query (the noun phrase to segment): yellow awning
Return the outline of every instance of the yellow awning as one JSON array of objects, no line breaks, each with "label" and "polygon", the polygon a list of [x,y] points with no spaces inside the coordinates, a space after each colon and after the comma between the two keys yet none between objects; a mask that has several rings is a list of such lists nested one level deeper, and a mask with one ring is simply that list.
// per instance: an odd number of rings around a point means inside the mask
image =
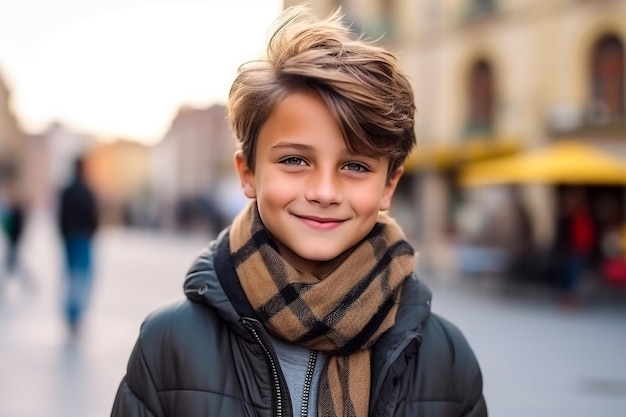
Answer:
[{"label": "yellow awning", "polygon": [[420,148],[418,144],[418,148],[413,151],[408,157],[404,165],[406,172],[413,172],[429,168],[439,170],[452,166],[456,158],[454,147],[448,145],[426,148]]},{"label": "yellow awning", "polygon": [[619,159],[592,146],[581,142],[572,141],[554,142],[542,148],[514,156],[504,157],[487,161],[468,164],[459,171],[459,183],[464,186],[475,186],[520,183],[579,184],[626,184],[626,160]]},{"label": "yellow awning", "polygon": [[413,172],[425,169],[442,170],[452,168],[464,163],[505,155],[509,155],[520,150],[519,141],[500,139],[470,139],[470,140],[454,143],[439,144],[428,146],[418,146],[409,156],[404,164],[406,172]]}]

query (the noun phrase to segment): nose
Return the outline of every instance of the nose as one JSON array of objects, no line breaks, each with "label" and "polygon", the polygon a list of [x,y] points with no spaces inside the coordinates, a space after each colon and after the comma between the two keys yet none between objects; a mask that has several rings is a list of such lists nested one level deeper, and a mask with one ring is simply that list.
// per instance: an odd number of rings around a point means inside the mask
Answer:
[{"label": "nose", "polygon": [[337,173],[330,169],[328,170],[316,170],[310,177],[305,192],[305,196],[308,201],[324,206],[328,206],[340,203],[342,197],[341,184]]}]

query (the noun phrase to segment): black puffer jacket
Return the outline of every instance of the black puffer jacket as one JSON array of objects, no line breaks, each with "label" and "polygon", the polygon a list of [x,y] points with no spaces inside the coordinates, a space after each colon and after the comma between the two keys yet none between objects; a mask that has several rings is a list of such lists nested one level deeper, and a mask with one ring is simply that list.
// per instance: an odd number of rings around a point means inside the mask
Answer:
[{"label": "black puffer jacket", "polygon": [[[147,318],[143,325],[113,406],[112,417],[168,417],[293,416],[287,385],[267,334],[259,322],[249,317],[241,317],[233,303],[244,302],[243,293],[227,256],[215,256],[228,249],[228,236],[224,235],[206,249],[189,271],[184,287],[187,298],[160,309]],[[374,416],[467,417],[480,417],[488,415],[482,393],[482,379],[480,369],[473,353],[459,330],[447,321],[430,312],[430,291],[415,278],[405,284],[395,326],[379,339],[372,352],[372,387],[369,412]]]}]

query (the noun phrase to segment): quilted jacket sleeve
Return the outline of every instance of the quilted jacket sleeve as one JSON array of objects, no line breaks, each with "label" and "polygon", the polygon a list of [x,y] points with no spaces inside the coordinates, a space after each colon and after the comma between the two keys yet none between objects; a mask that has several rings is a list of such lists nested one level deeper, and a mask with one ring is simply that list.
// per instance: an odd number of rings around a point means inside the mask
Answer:
[{"label": "quilted jacket sleeve", "polygon": [[436,417],[487,417],[487,408],[483,393],[483,380],[481,370],[477,359],[467,340],[457,326],[436,314],[432,312],[424,328],[423,338],[419,353],[419,371],[416,376],[415,390],[417,394],[411,399],[416,405],[403,415],[415,415]]},{"label": "quilted jacket sleeve", "polygon": [[469,386],[467,390],[467,395],[465,399],[465,412],[462,417],[487,417],[488,414],[484,397],[482,393],[482,376],[479,368],[476,373],[473,382]]},{"label": "quilted jacket sleeve", "polygon": [[459,329],[451,323],[439,317],[439,319],[443,326],[445,335],[452,352],[454,375],[456,389],[459,397],[463,399],[461,405],[462,417],[487,417],[488,413],[483,393],[483,381],[481,369],[477,359],[472,349]]},{"label": "quilted jacket sleeve", "polygon": [[125,377],[121,383],[116,396],[111,415],[111,417],[155,417],[155,414],[150,411],[147,407],[133,392],[128,385]]},{"label": "quilted jacket sleeve", "polygon": [[111,417],[164,417],[160,403],[157,390],[144,356],[142,349],[142,342],[141,335],[136,343],[130,358],[127,369],[127,373],[120,383],[113,406]]}]

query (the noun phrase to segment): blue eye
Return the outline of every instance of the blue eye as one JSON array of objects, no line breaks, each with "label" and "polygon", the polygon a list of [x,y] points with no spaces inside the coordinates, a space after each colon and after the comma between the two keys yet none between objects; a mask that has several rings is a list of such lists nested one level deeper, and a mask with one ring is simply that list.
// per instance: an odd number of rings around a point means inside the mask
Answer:
[{"label": "blue eye", "polygon": [[293,166],[298,166],[303,165],[306,163],[305,162],[302,158],[298,157],[288,157],[283,159],[279,162],[282,164]]},{"label": "blue eye", "polygon": [[351,162],[344,165],[344,166],[347,170],[355,172],[367,172],[371,171],[364,165],[359,163]]}]

